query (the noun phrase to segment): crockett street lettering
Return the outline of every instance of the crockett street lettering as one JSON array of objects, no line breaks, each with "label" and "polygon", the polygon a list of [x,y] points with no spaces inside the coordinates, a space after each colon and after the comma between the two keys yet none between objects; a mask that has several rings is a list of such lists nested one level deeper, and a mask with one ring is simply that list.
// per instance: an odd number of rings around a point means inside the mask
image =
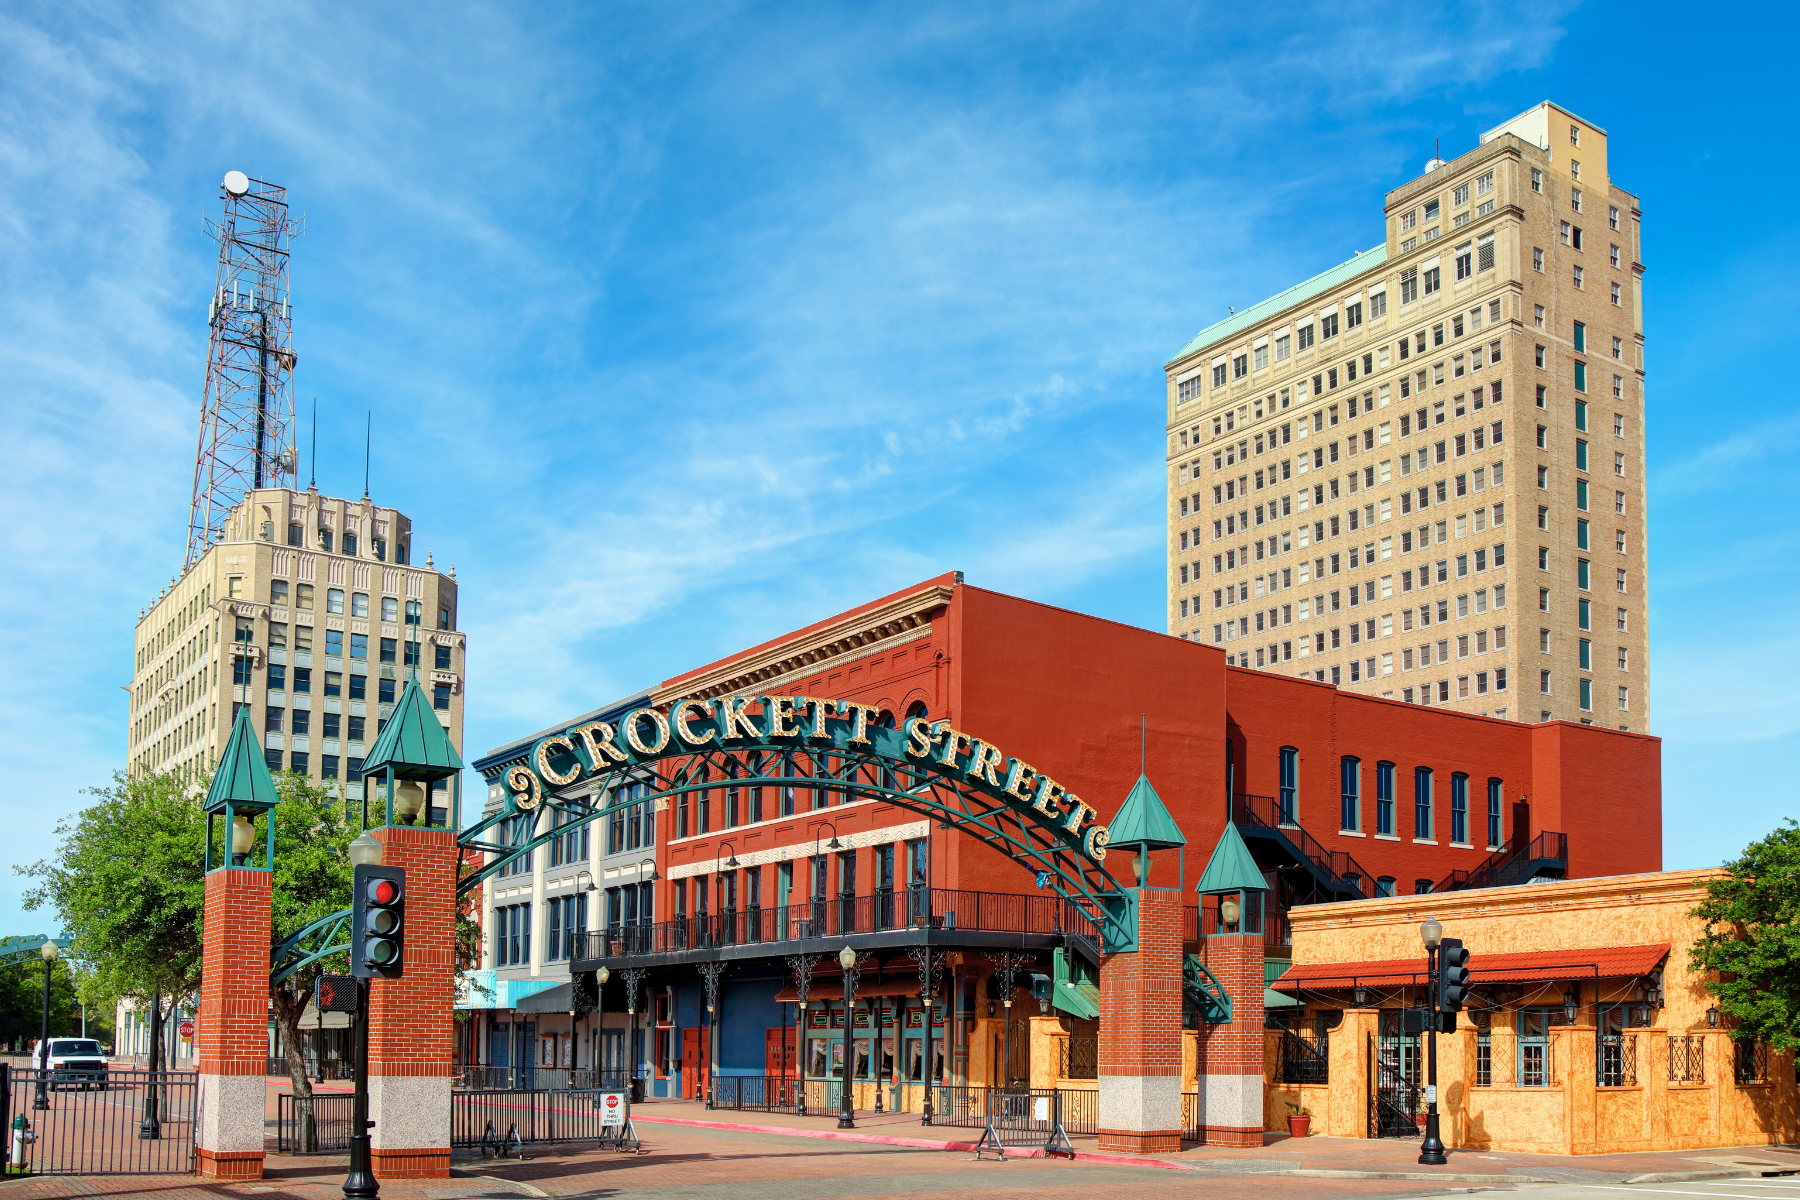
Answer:
[{"label": "crockett street lettering", "polygon": [[[896,729],[879,726],[880,710],[867,704],[809,696],[766,696],[678,700],[667,712],[649,706],[629,713],[615,725],[598,720],[541,738],[532,748],[526,765],[514,766],[504,777],[517,809],[534,810],[546,794],[598,774],[684,756],[784,746],[823,754],[835,750],[891,760],[910,769],[892,787],[857,780],[853,785],[864,792],[899,792],[910,777],[912,792],[929,786],[929,775],[955,778],[1008,805],[1097,866],[1105,860],[1108,833],[1094,809],[1053,779],[991,743],[953,728],[949,722],[912,717]],[[678,776],[671,792],[719,786],[719,781],[687,783]],[[738,778],[735,783],[794,784],[792,777]]]}]

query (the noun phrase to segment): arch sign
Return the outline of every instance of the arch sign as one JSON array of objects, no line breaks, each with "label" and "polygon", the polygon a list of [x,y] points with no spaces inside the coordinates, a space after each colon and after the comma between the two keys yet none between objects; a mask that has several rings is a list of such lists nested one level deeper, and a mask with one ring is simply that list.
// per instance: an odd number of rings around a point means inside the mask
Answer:
[{"label": "arch sign", "polygon": [[[526,764],[509,769],[504,779],[518,811],[534,811],[550,793],[590,778],[672,757],[789,747],[861,760],[889,760],[916,784],[893,789],[905,795],[928,787],[934,774],[994,798],[1097,868],[1105,862],[1108,832],[1095,809],[1045,774],[993,744],[953,728],[949,722],[914,716],[897,728],[882,727],[877,706],[812,697],[763,695],[752,698],[681,699],[665,713],[650,706],[631,711],[615,725],[598,720],[541,738],[532,748]],[[677,785],[674,792],[721,786],[721,779]],[[766,781],[794,784],[799,776]],[[840,782],[868,790],[848,778]]]}]

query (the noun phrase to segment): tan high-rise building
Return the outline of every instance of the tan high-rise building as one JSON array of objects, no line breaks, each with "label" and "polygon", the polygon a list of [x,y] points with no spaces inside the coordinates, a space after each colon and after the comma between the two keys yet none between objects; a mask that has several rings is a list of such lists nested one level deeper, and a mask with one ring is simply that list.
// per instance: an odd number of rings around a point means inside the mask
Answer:
[{"label": "tan high-rise building", "polygon": [[362,760],[404,686],[416,654],[419,680],[459,750],[462,743],[466,638],[457,628],[457,585],[453,577],[414,563],[412,524],[401,512],[368,501],[324,497],[315,490],[263,489],[251,491],[232,513],[225,531],[138,621],[128,734],[130,769],[207,768],[225,744],[238,705],[247,705],[270,766],[349,786],[360,781]]},{"label": "tan high-rise building", "polygon": [[1222,647],[1236,666],[1294,673],[1373,695],[1525,721],[1569,719],[1648,731],[1641,216],[1636,198],[1610,182],[1606,132],[1548,101],[1482,136],[1479,147],[1386,194],[1384,243],[1201,331],[1168,363],[1169,631]]}]

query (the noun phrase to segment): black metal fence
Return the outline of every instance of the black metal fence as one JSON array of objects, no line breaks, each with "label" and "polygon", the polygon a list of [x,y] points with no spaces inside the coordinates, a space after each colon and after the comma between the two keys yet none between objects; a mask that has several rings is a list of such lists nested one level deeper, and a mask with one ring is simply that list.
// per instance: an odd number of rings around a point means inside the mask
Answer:
[{"label": "black metal fence", "polygon": [[277,1095],[277,1153],[298,1155],[347,1153],[353,1129],[353,1095],[333,1092],[301,1097],[285,1093]]},{"label": "black metal fence", "polygon": [[[23,1115],[36,1139],[29,1147],[29,1166],[34,1175],[190,1174],[194,1166],[194,1122],[198,1075],[193,1072],[122,1070],[75,1072],[13,1067],[2,1074],[4,1101],[0,1121],[9,1128],[14,1118]],[[41,1086],[44,1108],[35,1108]]]},{"label": "black metal fence", "polygon": [[799,1112],[802,1101],[801,1081],[790,1077],[744,1076],[714,1076],[711,1081],[710,1106],[716,1109],[774,1112]]},{"label": "black metal fence", "polygon": [[1667,1038],[1668,1052],[1668,1082],[1681,1084],[1704,1084],[1705,1078],[1704,1036],[1700,1035],[1672,1035]]},{"label": "black metal fence", "polygon": [[1277,1078],[1285,1084],[1329,1084],[1329,1036],[1312,1038],[1283,1027],[1277,1040]]},{"label": "black metal fence", "polygon": [[1059,1046],[1059,1076],[1065,1079],[1097,1079],[1098,1037],[1094,1035],[1072,1035],[1058,1038]]},{"label": "black metal fence", "polygon": [[589,960],[659,954],[738,945],[773,943],[920,928],[966,931],[1062,935],[1098,945],[1096,921],[1073,902],[1053,893],[1033,894],[992,893],[930,888],[879,891],[871,895],[828,898],[780,907],[763,907],[678,918],[662,922],[622,925],[581,935],[582,948],[576,957]]},{"label": "black metal fence", "polygon": [[624,1091],[630,1089],[631,1071],[626,1068],[555,1068],[526,1065],[515,1067],[493,1066],[468,1066],[460,1068],[453,1077],[453,1088],[460,1090],[551,1090],[555,1091],[607,1089]]},{"label": "black metal fence", "polygon": [[1635,1086],[1637,1082],[1637,1060],[1638,1036],[1630,1033],[1604,1034],[1597,1040],[1596,1055],[1596,1084],[1601,1087],[1614,1087]]},{"label": "black metal fence", "polygon": [[470,1147],[503,1144],[515,1139],[525,1143],[536,1143],[596,1140],[612,1135],[603,1131],[603,1091],[533,1089],[529,1090],[453,1090],[451,1098],[451,1146]]}]

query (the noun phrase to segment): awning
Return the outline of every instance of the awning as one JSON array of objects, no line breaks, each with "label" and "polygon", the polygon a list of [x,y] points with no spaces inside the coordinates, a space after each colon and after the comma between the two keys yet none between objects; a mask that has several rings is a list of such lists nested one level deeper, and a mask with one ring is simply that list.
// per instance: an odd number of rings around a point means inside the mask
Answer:
[{"label": "awning", "polygon": [[516,1000],[515,1011],[523,1013],[558,1013],[567,1014],[573,1005],[573,983],[564,982]]},{"label": "awning", "polygon": [[[858,1000],[873,998],[908,997],[917,1000],[919,993],[919,982],[914,981],[858,983],[855,989],[855,995]],[[835,980],[819,980],[811,983],[808,994],[808,1002],[826,1000],[839,1001],[843,1000],[843,987],[841,979]],[[787,986],[773,997],[776,1002],[794,1003],[799,999],[797,986]]]},{"label": "awning", "polygon": [[[1569,949],[1487,954],[1472,946],[1469,967],[1472,985],[1641,977],[1650,974],[1670,952],[1670,943],[1650,945]],[[1348,989],[1360,984],[1380,988],[1423,986],[1428,982],[1423,953],[1417,959],[1387,960],[1292,965],[1270,986],[1281,992],[1294,993],[1304,990]]]}]

